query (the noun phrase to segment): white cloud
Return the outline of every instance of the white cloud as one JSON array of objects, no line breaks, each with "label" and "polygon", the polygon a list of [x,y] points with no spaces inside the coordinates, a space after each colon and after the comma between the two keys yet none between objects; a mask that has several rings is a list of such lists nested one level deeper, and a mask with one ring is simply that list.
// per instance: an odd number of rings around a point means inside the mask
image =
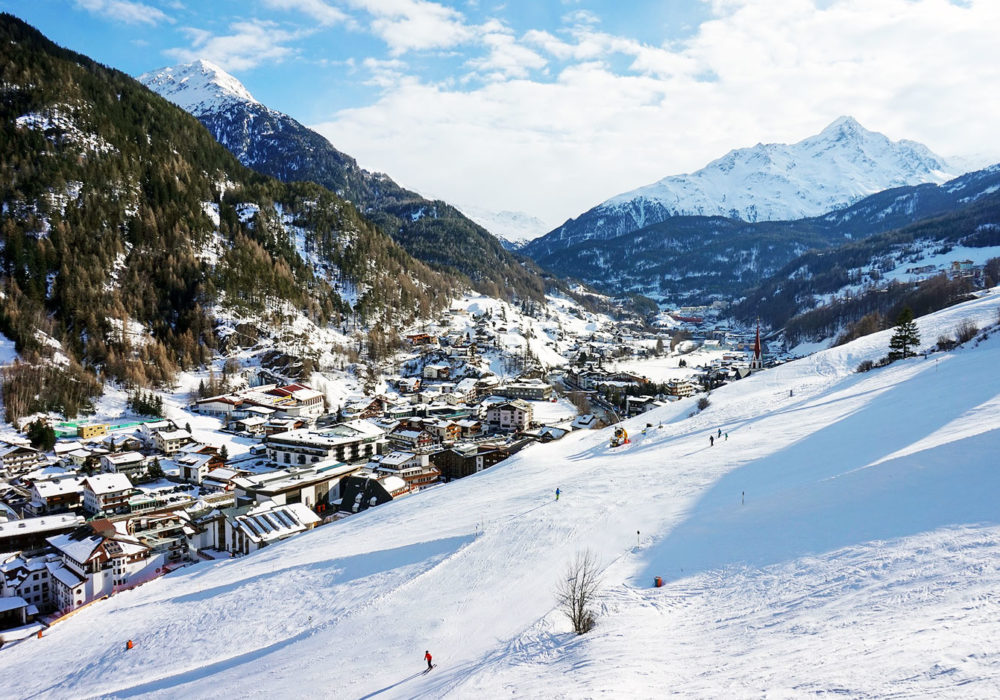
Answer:
[{"label": "white cloud", "polygon": [[[730,149],[764,141],[792,142],[814,133],[841,114],[852,114],[864,125],[895,138],[916,138],[943,155],[988,152],[1000,161],[1000,140],[994,127],[1000,117],[1000,63],[995,57],[995,28],[1000,26],[1000,2],[979,0],[960,5],[944,0],[834,0],[763,3],[746,0],[713,0],[714,17],[683,43],[654,46],[579,25],[558,35],[534,30],[517,40],[508,31],[485,32],[487,55],[469,62],[494,80],[469,91],[399,76],[374,105],[340,112],[319,128],[365,166],[384,171],[420,192],[495,209],[522,209],[553,221],[573,216],[612,195],[671,174],[697,169]],[[525,78],[546,60],[562,66],[548,83]],[[629,59],[625,73],[611,71],[615,56]]]},{"label": "white cloud", "polygon": [[210,32],[197,28],[189,27],[182,30],[191,40],[191,46],[166,49],[163,54],[181,62],[189,62],[203,57],[228,71],[238,71],[253,68],[263,63],[281,61],[295,52],[287,43],[304,35],[300,32],[291,32],[281,29],[274,22],[254,21],[236,22],[230,25],[230,33],[225,35],[214,35]]},{"label": "white cloud", "polygon": [[76,0],[77,6],[90,12],[108,19],[129,24],[142,24],[155,25],[165,21],[170,22],[174,21],[158,8],[141,3],[124,0]]},{"label": "white cloud", "polygon": [[370,26],[372,31],[387,43],[393,56],[398,56],[409,51],[446,48],[454,47],[472,40],[476,34],[475,29],[467,24],[463,15],[456,10],[428,0],[347,0],[351,6],[367,11],[372,17]]},{"label": "white cloud", "polygon": [[492,31],[485,33],[480,42],[490,50],[486,56],[469,60],[467,64],[476,70],[478,74],[490,80],[503,80],[509,78],[527,78],[532,70],[543,69],[549,62],[538,53],[517,42],[514,36],[506,28],[494,26]]},{"label": "white cloud", "polygon": [[263,0],[263,5],[269,8],[279,10],[291,10],[303,13],[325,26],[349,22],[349,16],[338,8],[332,6],[322,0]]}]

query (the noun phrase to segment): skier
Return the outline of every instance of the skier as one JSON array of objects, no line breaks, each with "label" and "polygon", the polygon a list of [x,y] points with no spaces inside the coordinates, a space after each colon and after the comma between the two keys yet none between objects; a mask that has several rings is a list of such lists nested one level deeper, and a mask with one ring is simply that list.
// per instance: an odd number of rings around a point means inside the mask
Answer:
[{"label": "skier", "polygon": [[126,646],[126,650],[130,650],[134,647],[133,642],[130,638],[127,642]]},{"label": "skier", "polygon": [[561,493],[559,488],[557,486],[557,489],[555,491],[555,500],[558,501]]},{"label": "skier", "polygon": [[432,656],[429,651],[430,650],[425,650],[425,655],[424,657],[427,663],[427,672],[433,668],[432,660]]},{"label": "skier", "polygon": [[719,428],[717,437],[721,438],[722,437],[722,433],[721,428]]},{"label": "skier", "polygon": [[727,441],[728,441],[728,433],[727,431],[724,435],[724,440]]},{"label": "skier", "polygon": [[710,435],[710,446],[714,446],[714,442],[715,438],[714,435]]}]

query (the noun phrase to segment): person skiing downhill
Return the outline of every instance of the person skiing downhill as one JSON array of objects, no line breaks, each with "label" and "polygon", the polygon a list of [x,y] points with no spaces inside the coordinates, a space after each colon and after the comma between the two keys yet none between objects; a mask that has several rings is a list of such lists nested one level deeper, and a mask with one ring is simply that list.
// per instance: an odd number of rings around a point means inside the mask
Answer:
[{"label": "person skiing downhill", "polygon": [[432,656],[429,651],[430,650],[425,650],[425,655],[424,657],[427,663],[427,670],[429,671],[433,667],[432,660]]},{"label": "person skiing downhill", "polygon": [[559,488],[557,486],[557,489],[555,491],[555,500],[558,501],[561,493]]},{"label": "person skiing downhill", "polygon": [[715,435],[710,435],[710,446],[714,446]]}]

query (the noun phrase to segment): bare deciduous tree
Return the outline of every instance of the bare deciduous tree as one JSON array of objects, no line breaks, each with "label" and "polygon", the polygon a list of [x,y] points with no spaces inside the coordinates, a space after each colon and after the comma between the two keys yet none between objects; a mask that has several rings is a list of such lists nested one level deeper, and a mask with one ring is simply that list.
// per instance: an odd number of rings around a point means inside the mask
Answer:
[{"label": "bare deciduous tree", "polygon": [[600,573],[596,557],[590,550],[578,552],[573,561],[567,568],[565,578],[557,588],[557,599],[560,610],[569,618],[576,634],[583,634],[591,630],[595,624],[592,606],[600,586]]},{"label": "bare deciduous tree", "polygon": [[978,334],[979,330],[978,326],[973,322],[965,318],[958,326],[955,331],[955,338],[958,344],[963,344],[973,339]]}]

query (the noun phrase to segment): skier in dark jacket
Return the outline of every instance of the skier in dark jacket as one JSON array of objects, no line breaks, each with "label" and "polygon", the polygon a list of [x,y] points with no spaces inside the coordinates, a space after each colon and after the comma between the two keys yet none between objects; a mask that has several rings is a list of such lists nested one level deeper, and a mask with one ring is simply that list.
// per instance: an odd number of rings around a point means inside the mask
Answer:
[{"label": "skier in dark jacket", "polygon": [[715,439],[714,435],[710,435],[710,446],[714,446],[714,439]]},{"label": "skier in dark jacket", "polygon": [[424,657],[427,663],[427,670],[429,670],[433,667],[432,660],[432,656],[428,650],[425,651],[425,655]]}]

